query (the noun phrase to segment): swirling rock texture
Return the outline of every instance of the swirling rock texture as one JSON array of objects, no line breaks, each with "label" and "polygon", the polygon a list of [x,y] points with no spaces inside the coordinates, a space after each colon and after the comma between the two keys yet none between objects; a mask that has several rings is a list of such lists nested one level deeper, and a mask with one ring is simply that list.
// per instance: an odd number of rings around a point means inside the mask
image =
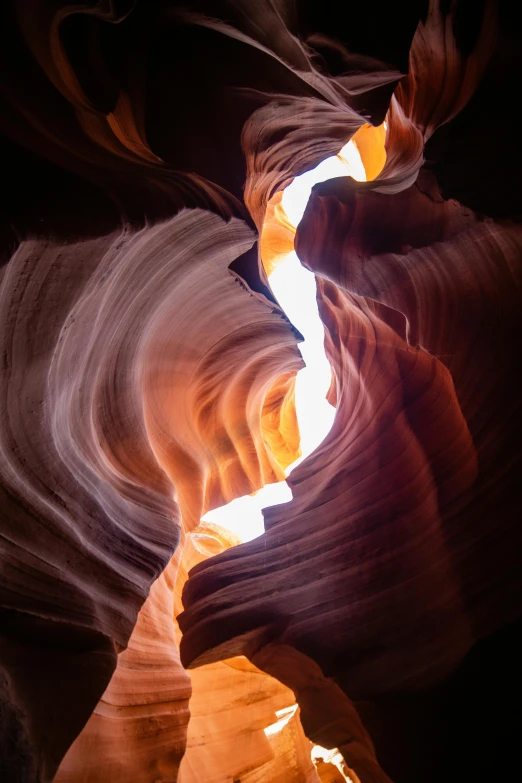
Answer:
[{"label": "swirling rock texture", "polygon": [[[506,701],[520,698],[514,681],[520,654],[520,425],[517,374],[520,351],[521,165],[515,99],[522,70],[518,14],[507,1],[347,4],[207,0],[68,3],[64,0],[11,0],[2,5],[1,125],[4,160],[0,310],[2,350],[1,413],[0,773],[7,783],[135,781],[324,781],[338,777],[336,767],[311,764],[309,742],[340,750],[352,780],[409,782],[516,779],[515,736]],[[343,178],[316,186],[295,240],[301,262],[315,273],[337,415],[330,435],[291,475],[294,500],[265,513],[265,535],[244,545],[199,522],[205,511],[279,479],[300,452],[292,394],[301,362],[296,334],[271,294],[256,241],[260,234],[266,271],[292,246],[293,230],[282,212],[279,193],[294,177],[335,152],[355,133],[370,183]],[[178,655],[176,613],[183,636]]]},{"label": "swirling rock texture", "polygon": [[[292,691],[242,658],[211,664],[192,673],[191,681],[181,667],[177,653],[178,629],[173,622],[174,603],[181,607],[181,590],[190,568],[202,560],[241,542],[225,530],[209,523],[202,523],[184,538],[181,562],[175,557],[154,585],[142,609],[127,648],[119,657],[118,666],[108,688],[82,733],[73,744],[61,765],[55,780],[61,782],[112,780],[177,780],[191,783],[237,779],[251,783],[266,780],[319,782],[310,752],[310,744],[303,732]],[[284,711],[279,723],[275,714]],[[190,723],[187,707],[190,695]]]},{"label": "swirling rock texture", "polygon": [[[267,780],[274,781],[304,781],[320,783],[311,757],[310,744],[302,729],[293,692],[243,658],[239,657],[203,666],[191,673],[193,693],[190,703],[191,718],[188,726],[187,747],[180,769],[178,780],[185,783],[196,783],[200,781],[240,780],[250,783]],[[187,538],[180,567],[177,574],[176,598],[181,610],[181,591],[190,569],[207,558],[240,543],[239,539],[217,526],[202,522]]]}]

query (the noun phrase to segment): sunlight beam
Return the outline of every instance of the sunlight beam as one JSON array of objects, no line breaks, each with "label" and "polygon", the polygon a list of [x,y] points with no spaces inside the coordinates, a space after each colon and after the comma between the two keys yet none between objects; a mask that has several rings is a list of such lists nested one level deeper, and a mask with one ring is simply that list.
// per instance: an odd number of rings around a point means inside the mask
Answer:
[{"label": "sunlight beam", "polygon": [[[289,319],[305,338],[299,349],[307,366],[297,374],[295,392],[296,413],[300,432],[302,456],[286,469],[286,476],[322,442],[331,428],[336,409],[327,402],[326,396],[331,380],[331,368],[324,351],[324,329],[317,309],[315,276],[301,265],[296,253],[292,252],[281,255],[268,278],[275,296]],[[293,495],[286,481],[267,485],[253,495],[241,497],[226,505],[206,513],[202,519],[226,527],[246,542],[264,533],[262,509],[290,501]],[[283,193],[282,206],[290,223],[296,228],[301,219],[314,184],[333,177],[350,176],[359,181],[366,181],[365,169],[356,145],[352,139],[341,150],[338,155],[326,159],[313,169],[295,178]]]}]

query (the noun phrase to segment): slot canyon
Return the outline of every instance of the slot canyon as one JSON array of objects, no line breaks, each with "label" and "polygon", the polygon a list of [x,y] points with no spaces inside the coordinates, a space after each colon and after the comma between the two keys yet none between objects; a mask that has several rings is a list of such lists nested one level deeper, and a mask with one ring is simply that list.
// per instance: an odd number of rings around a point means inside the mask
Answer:
[{"label": "slot canyon", "polygon": [[6,0],[0,5],[0,139],[4,160],[0,224],[0,783],[505,783],[518,780],[522,649],[522,438],[520,374],[522,331],[522,142],[517,99],[522,81],[522,9],[510,0],[405,0],[401,3],[301,0]]}]

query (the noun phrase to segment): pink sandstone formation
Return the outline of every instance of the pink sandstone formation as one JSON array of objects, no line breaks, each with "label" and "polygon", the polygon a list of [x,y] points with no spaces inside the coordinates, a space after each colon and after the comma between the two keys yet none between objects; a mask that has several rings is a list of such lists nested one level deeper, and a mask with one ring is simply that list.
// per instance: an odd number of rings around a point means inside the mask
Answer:
[{"label": "pink sandstone formation", "polygon": [[[0,271],[0,780],[4,783],[270,783],[449,783],[518,779],[517,733],[513,710],[519,699],[521,584],[520,404],[521,162],[517,99],[522,70],[521,13],[508,0],[346,3],[232,0],[6,0],[0,11],[1,64],[0,128],[5,167],[0,224],[3,266]],[[300,453],[294,394],[301,338],[273,296],[267,276],[294,244],[301,263],[315,274],[336,415],[330,434],[288,477],[293,500],[265,511],[265,534],[247,543],[200,519],[206,512],[282,478]],[[353,136],[369,181],[341,177],[316,185],[296,232],[284,212],[280,193],[294,178],[336,152]]]}]

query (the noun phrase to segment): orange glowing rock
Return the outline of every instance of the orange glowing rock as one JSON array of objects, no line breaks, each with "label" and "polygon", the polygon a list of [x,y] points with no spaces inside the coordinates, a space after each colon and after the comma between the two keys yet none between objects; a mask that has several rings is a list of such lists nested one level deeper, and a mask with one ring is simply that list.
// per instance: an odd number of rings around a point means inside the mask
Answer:
[{"label": "orange glowing rock", "polygon": [[[361,783],[438,783],[443,780],[513,779],[520,764],[504,697],[518,703],[520,583],[520,398],[519,387],[521,259],[519,129],[520,23],[509,3],[428,2],[425,14],[416,4],[337,4],[331,20],[324,4],[231,0],[178,3],[10,0],[0,5],[3,64],[0,119],[5,167],[0,229],[4,266],[0,273],[0,778],[13,783],[211,783],[314,783],[345,772]],[[280,193],[295,177],[334,155],[350,139],[358,147],[369,182],[346,179],[317,186],[295,238],[301,261],[315,273],[337,413],[331,433],[291,475],[292,501],[265,512],[265,534],[245,544],[199,521],[206,511],[279,479],[299,452],[293,381],[302,364],[296,335],[270,292],[266,277],[295,239]],[[339,753],[315,768],[311,743]],[[191,687],[185,667],[194,669],[191,722],[187,707]],[[500,143],[490,143],[501,117]]]},{"label": "orange glowing rock", "polygon": [[[250,783],[266,781],[296,783],[305,779],[311,783],[319,783],[311,758],[310,745],[304,734],[296,708],[294,694],[277,680],[260,670],[245,658],[234,658],[202,667],[191,673],[193,692],[190,703],[191,717],[188,725],[187,748],[179,772],[179,783],[199,783],[203,780],[213,783],[236,779]],[[239,542],[237,538],[221,527],[202,522],[187,538],[183,557],[176,584],[176,593],[179,597],[188,572],[197,563]]]},{"label": "orange glowing rock", "polygon": [[280,466],[284,469],[297,460],[301,455],[300,438],[295,406],[295,374],[291,373],[286,376],[280,376],[265,397],[262,412],[261,426],[263,436]]},{"label": "orange glowing rock", "polygon": [[270,276],[277,263],[278,258],[292,251],[294,247],[295,228],[288,219],[281,202],[283,193],[279,191],[272,197],[268,203],[262,230],[260,244],[261,257],[266,275]]},{"label": "orange glowing rock", "polygon": [[180,762],[185,751],[190,698],[192,690],[190,678],[181,665],[172,620],[174,609],[174,581],[177,563],[175,558],[153,585],[150,593],[140,612],[126,650],[119,655],[117,668],[108,687],[87,724],[66,755],[55,778],[55,783],[101,783],[130,780],[134,783],[149,783],[154,780],[176,781]]},{"label": "orange glowing rock", "polygon": [[376,127],[366,123],[355,134],[352,138],[359,152],[366,172],[366,179],[371,180],[375,179],[384,167],[386,160],[386,152],[385,147],[386,131],[384,123]]}]

